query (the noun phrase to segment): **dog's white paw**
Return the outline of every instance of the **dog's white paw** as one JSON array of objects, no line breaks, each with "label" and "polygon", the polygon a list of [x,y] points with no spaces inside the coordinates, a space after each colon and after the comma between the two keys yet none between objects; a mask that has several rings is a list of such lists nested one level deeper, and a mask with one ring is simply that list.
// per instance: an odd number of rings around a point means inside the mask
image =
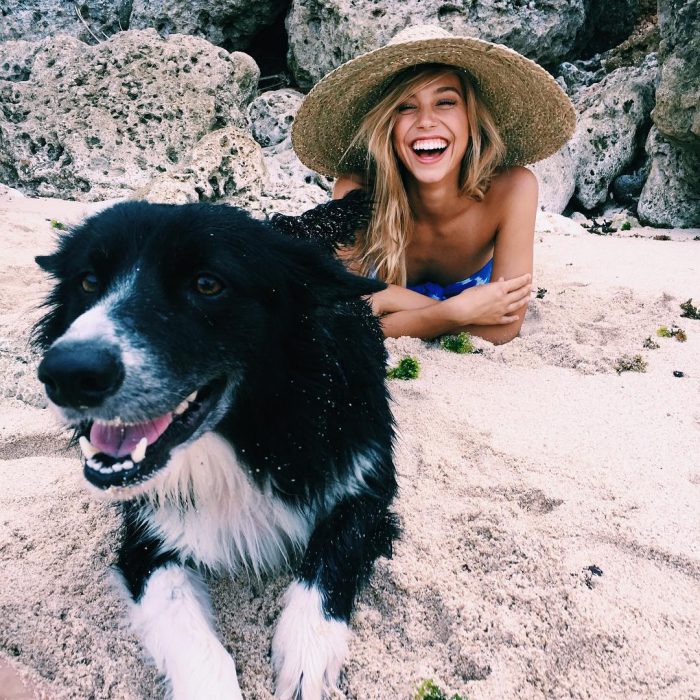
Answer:
[{"label": "dog's white paw", "polygon": [[150,578],[140,602],[132,606],[132,624],[169,684],[172,700],[242,700],[234,661],[215,635],[206,591],[198,576],[178,565],[171,565],[155,571]]},{"label": "dog's white paw", "polygon": [[310,587],[298,582],[293,582],[285,594],[285,606],[276,629],[272,644],[272,659],[276,681],[276,699],[281,700],[321,700],[334,688],[347,652],[349,633],[348,624],[335,620],[326,618],[323,613],[320,591],[315,587]]}]

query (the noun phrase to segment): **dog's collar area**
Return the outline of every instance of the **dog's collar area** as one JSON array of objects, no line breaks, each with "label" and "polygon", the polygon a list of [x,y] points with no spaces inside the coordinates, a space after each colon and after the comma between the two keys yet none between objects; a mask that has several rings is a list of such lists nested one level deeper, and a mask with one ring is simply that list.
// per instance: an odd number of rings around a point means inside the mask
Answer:
[{"label": "dog's collar area", "polygon": [[172,411],[149,421],[129,422],[118,419],[96,422],[87,421],[80,427],[78,440],[84,457],[84,476],[90,484],[102,490],[106,490],[112,487],[130,487],[142,484],[167,465],[172,451],[190,439],[203,424],[224,392],[226,384],[225,379],[219,379],[191,394]]}]

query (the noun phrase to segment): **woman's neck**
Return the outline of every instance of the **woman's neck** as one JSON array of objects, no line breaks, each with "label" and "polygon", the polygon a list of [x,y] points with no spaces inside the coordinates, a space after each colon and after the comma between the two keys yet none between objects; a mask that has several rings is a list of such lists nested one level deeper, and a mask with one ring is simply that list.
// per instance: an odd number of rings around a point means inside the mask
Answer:
[{"label": "woman's neck", "polygon": [[414,181],[407,183],[407,193],[412,212],[417,221],[433,221],[444,222],[449,220],[464,210],[466,201],[460,194],[457,183],[418,183]]}]

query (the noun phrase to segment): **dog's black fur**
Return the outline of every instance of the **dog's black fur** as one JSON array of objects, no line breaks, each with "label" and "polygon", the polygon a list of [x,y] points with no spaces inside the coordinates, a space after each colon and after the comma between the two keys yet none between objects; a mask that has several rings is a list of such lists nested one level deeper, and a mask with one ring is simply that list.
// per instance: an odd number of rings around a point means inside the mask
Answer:
[{"label": "dog's black fur", "polygon": [[[121,430],[121,439],[162,415],[173,419],[140,461],[86,446],[85,477],[96,489],[124,501],[124,534],[116,563],[134,603],[136,624],[178,698],[192,697],[190,668],[177,668],[188,639],[169,640],[183,615],[199,615],[193,603],[167,613],[168,595],[179,588],[168,577],[181,576],[199,597],[196,567],[250,567],[257,572],[276,563],[273,552],[285,545],[280,561],[295,561],[296,600],[290,588],[286,607],[298,609],[272,643],[280,698],[319,698],[334,682],[342,657],[320,648],[327,658],[312,668],[298,655],[295,626],[313,613],[308,591],[319,597],[323,621],[347,624],[357,591],[366,580],[378,555],[389,555],[398,530],[389,506],[397,491],[392,456],[393,426],[385,384],[385,354],[381,330],[363,296],[384,288],[380,282],[352,275],[328,252],[350,238],[362,207],[355,196],[300,217],[276,217],[272,223],[286,235],[232,207],[208,205],[156,205],[134,202],[115,205],[62,236],[56,253],[36,259],[57,281],[47,301],[48,313],[35,329],[35,342],[45,353],[38,373],[55,408],[81,439]],[[239,697],[229,674],[222,672],[200,697]],[[167,591],[161,599],[154,581],[156,572],[166,572]],[[174,615],[166,634],[152,617]],[[196,390],[181,416],[173,413],[175,407]],[[215,500],[222,495],[236,500],[235,507]],[[317,244],[294,239],[319,239]]]}]

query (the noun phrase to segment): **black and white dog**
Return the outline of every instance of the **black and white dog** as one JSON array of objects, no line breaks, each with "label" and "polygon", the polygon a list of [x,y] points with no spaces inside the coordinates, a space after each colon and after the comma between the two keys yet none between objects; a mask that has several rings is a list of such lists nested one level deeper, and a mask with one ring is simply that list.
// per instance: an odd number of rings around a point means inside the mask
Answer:
[{"label": "black and white dog", "polygon": [[214,633],[208,597],[197,569],[260,572],[287,565],[295,571],[271,645],[278,699],[318,700],[334,686],[347,651],[348,622],[359,587],[367,580],[376,557],[389,554],[398,529],[389,507],[397,491],[392,456],[393,426],[384,379],[385,354],[381,331],[363,296],[381,289],[384,284],[352,275],[320,245],[297,239],[315,238],[330,249],[354,225],[352,202],[329,203],[297,219],[279,216],[272,220],[286,235],[232,207],[208,205],[155,205],[138,202],[122,203],[93,217],[63,236],[55,253],[36,259],[57,281],[46,303],[50,310],[35,330],[35,341],[45,352],[38,371],[54,409],[75,431],[84,455],[84,476],[95,489],[123,502],[124,530],[116,564],[133,602],[131,618],[144,644],[171,685],[175,699],[241,698],[234,662]]}]

